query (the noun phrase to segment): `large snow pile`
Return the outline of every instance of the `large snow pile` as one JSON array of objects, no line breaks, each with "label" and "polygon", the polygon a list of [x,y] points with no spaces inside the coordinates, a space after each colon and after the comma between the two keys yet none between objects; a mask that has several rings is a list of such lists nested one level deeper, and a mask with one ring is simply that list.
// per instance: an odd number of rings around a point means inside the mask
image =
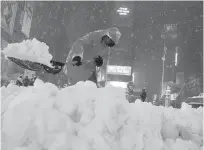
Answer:
[{"label": "large snow pile", "polygon": [[41,42],[34,38],[35,39],[29,40],[25,40],[19,43],[14,43],[8,44],[8,45],[2,52],[5,56],[6,57],[12,57],[17,58],[23,60],[28,60],[33,62],[37,62],[51,67],[50,60],[52,59],[52,55],[49,52],[49,45],[48,47],[45,43]]},{"label": "large snow pile", "polygon": [[112,87],[97,89],[95,85],[89,82],[81,82],[74,86],[61,89],[50,83],[45,83],[37,79],[34,87],[19,87],[12,85],[1,88],[2,98],[2,149],[7,150],[96,150],[188,150],[201,150],[203,145],[203,112],[202,108],[194,109],[184,103],[181,109],[177,109],[154,106],[149,103],[144,103],[137,101],[133,104],[129,104],[125,99],[124,90]]}]

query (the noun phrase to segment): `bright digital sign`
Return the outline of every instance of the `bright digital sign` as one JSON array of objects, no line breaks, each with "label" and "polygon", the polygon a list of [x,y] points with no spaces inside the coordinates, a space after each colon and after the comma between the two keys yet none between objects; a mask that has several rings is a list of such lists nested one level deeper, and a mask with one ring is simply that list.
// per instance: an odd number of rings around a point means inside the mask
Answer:
[{"label": "bright digital sign", "polygon": [[120,7],[117,11],[119,14],[120,15],[128,15],[130,12],[128,8],[124,7]]},{"label": "bright digital sign", "polygon": [[131,75],[131,66],[122,66],[108,65],[107,68],[107,74],[124,75]]}]

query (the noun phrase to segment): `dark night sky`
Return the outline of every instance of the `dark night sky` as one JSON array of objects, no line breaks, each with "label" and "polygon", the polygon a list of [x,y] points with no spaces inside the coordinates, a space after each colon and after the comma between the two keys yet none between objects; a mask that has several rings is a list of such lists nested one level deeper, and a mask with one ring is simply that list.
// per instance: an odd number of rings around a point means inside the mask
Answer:
[{"label": "dark night sky", "polygon": [[[180,63],[179,69],[187,74],[190,74],[199,71],[202,67],[202,63],[197,52],[202,52],[203,48],[203,37],[202,39],[203,31],[203,3],[198,1],[175,1],[169,2],[165,1],[147,2],[140,2],[136,1],[132,2],[134,6],[133,25],[133,35],[132,33],[133,46],[136,52],[136,56],[142,63],[146,69],[149,75],[148,79],[152,81],[152,85],[156,85],[160,80],[162,64],[161,58],[163,49],[161,35],[164,24],[179,24],[179,30],[178,39],[168,44],[167,46],[169,50],[167,65],[171,64],[173,55],[173,47],[179,46],[180,50]],[[53,55],[56,60],[64,60],[72,43],[77,39],[87,33],[95,30],[107,28],[111,26],[111,20],[110,13],[115,7],[114,2],[107,1],[89,2],[60,2],[55,1],[51,2],[37,2],[37,7],[33,18],[33,22],[31,30],[31,36],[46,42],[50,47],[51,52],[54,48],[58,52]]]}]

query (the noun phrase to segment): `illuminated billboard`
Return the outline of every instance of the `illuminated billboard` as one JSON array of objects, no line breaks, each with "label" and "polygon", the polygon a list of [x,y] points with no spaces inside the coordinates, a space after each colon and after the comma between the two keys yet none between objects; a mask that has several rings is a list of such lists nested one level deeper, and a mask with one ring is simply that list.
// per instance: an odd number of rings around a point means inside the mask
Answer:
[{"label": "illuminated billboard", "polygon": [[123,75],[131,75],[131,66],[121,66],[111,65],[107,65],[107,74]]},{"label": "illuminated billboard", "polygon": [[176,24],[165,24],[164,27],[163,34],[162,32],[162,37],[163,39],[168,38],[172,39],[173,40],[177,38],[178,36],[178,25]]},{"label": "illuminated billboard", "polygon": [[124,7],[120,7],[117,11],[119,15],[128,15],[130,12],[128,8]]}]

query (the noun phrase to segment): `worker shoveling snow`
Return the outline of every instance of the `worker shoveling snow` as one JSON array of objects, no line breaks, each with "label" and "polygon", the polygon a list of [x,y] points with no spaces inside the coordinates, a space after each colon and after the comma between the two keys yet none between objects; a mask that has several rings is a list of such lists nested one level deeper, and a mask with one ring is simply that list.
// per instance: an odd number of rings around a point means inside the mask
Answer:
[{"label": "worker shoveling snow", "polygon": [[46,44],[35,39],[31,40],[28,40],[18,43],[9,44],[2,52],[5,56],[9,60],[25,69],[33,71],[38,71],[42,69],[49,73],[56,74],[60,72],[63,69],[64,74],[66,75],[69,81],[69,85],[73,85],[80,81],[84,81],[91,80],[96,83],[96,67],[102,67],[104,59],[107,59],[110,49],[117,45],[121,35],[120,31],[116,27],[112,27],[107,29],[94,31],[87,34],[82,37],[78,38],[73,44],[66,59],[66,62],[57,62],[52,60],[52,55],[48,52],[49,48]]},{"label": "worker shoveling snow", "polygon": [[68,150],[66,149],[75,150],[187,150],[201,150],[203,145],[203,112],[202,108],[194,109],[184,103],[181,109],[177,109],[154,106],[152,104],[138,101],[131,104],[125,100],[125,92],[123,89],[111,87],[101,88],[96,88],[95,84],[91,82],[81,82],[75,85],[61,89],[50,83],[43,83],[41,80],[37,79],[33,87],[20,87],[13,85],[1,88],[2,98],[2,149],[9,150]]}]

